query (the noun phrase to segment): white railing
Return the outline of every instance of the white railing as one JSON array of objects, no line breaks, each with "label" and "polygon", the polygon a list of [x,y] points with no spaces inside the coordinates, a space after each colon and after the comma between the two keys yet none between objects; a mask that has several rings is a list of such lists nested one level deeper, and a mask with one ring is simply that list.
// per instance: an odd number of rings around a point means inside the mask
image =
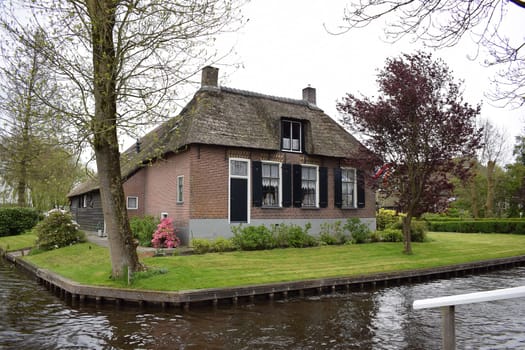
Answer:
[{"label": "white railing", "polygon": [[413,306],[414,310],[430,308],[441,308],[442,314],[442,348],[445,350],[453,350],[456,348],[455,341],[455,306],[458,305],[485,302],[507,299],[525,297],[525,286],[518,287],[481,292],[434,298],[418,300],[414,301]]}]

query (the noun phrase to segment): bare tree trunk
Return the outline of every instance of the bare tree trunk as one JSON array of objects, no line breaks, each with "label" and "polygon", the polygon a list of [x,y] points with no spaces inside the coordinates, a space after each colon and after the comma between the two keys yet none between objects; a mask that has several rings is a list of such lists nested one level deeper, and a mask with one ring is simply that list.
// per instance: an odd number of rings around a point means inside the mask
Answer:
[{"label": "bare tree trunk", "polygon": [[489,160],[487,163],[487,194],[485,206],[485,217],[493,217],[494,194],[495,183],[494,174],[496,162],[493,160]]},{"label": "bare tree trunk", "polygon": [[25,207],[27,204],[26,198],[26,194],[27,182],[26,184],[27,172],[25,167],[22,163],[21,166],[21,170],[19,174],[20,177],[17,184],[17,205],[20,207]]},{"label": "bare tree trunk", "polygon": [[113,278],[121,277],[128,271],[134,272],[141,268],[136,250],[137,245],[132,236],[128,219],[120,169],[120,155],[118,147],[118,143],[116,119],[117,115],[116,104],[116,69],[117,65],[113,37],[113,31],[115,23],[116,2],[112,0],[87,0],[87,5],[92,27],[93,62],[94,72],[95,115],[92,122],[92,126],[94,134],[94,148],[96,157],[104,217],[106,225],[111,256]]},{"label": "bare tree trunk", "polygon": [[404,247],[403,253],[408,254],[412,254],[411,237],[411,231],[410,231],[412,216],[411,212],[410,212],[402,219],[403,227]]},{"label": "bare tree trunk", "polygon": [[472,177],[471,180],[470,188],[471,192],[471,207],[472,215],[475,219],[479,217],[478,198],[478,192],[476,186],[475,177]]}]

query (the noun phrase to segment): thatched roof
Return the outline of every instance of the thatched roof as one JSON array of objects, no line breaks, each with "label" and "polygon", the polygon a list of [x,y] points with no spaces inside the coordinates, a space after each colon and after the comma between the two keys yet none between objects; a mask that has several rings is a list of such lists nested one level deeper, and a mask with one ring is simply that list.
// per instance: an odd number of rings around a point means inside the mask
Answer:
[{"label": "thatched roof", "polygon": [[[365,148],[337,123],[316,106],[306,101],[272,96],[224,87],[204,86],[194,96],[180,114],[164,123],[140,139],[140,152],[137,153],[135,144],[123,153],[121,159],[122,175],[125,179],[145,164],[170,152],[176,152],[187,145],[202,144],[279,151],[281,146],[280,124],[283,117],[302,121],[306,125],[305,150],[306,154],[344,158],[358,157],[358,152]],[[95,189],[94,185],[82,184],[69,193],[70,197]]]}]

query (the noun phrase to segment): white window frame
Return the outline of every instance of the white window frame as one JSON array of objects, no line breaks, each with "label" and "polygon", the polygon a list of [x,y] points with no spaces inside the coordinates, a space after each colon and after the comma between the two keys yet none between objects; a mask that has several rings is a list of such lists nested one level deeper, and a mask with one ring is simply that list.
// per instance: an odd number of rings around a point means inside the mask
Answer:
[{"label": "white window frame", "polygon": [[[305,205],[302,201],[301,204],[302,208],[319,208],[319,200],[320,196],[319,191],[320,190],[319,185],[319,167],[318,165],[310,164],[301,164],[301,173],[302,175],[304,167],[311,168],[315,168],[316,177],[315,190],[315,204],[313,205]],[[301,189],[302,187],[302,176],[301,174]]]},{"label": "white window frame", "polygon": [[[250,177],[251,169],[251,163],[250,159],[242,158],[229,158],[228,163],[228,175],[229,173],[228,182],[228,222],[231,223],[231,183],[230,178],[236,178],[247,179],[247,221],[248,225],[251,221],[251,204],[250,206],[251,200],[251,175]],[[231,169],[232,169],[231,165],[233,161],[239,161],[247,163],[247,175],[233,175]]]},{"label": "white window frame", "polygon": [[[127,196],[126,203],[126,208],[129,210],[138,210],[139,206],[139,200],[138,196]],[[134,207],[130,207],[129,204],[129,200],[131,199],[135,199],[136,201],[136,206]]]},{"label": "white window frame", "polygon": [[177,177],[177,203],[179,203],[179,204],[184,202],[184,177],[185,176],[181,175]]},{"label": "white window frame", "polygon": [[279,175],[278,192],[277,205],[264,205],[264,198],[262,198],[262,207],[265,208],[281,208],[282,206],[282,191],[283,193],[282,184],[282,163],[278,162],[270,161],[262,161],[261,164],[261,181],[264,179],[262,167],[266,164],[273,165],[278,165],[278,177]]},{"label": "white window frame", "polygon": [[[303,139],[302,130],[302,122],[298,121],[283,119],[281,123],[281,127],[284,128],[284,123],[290,123],[290,143],[289,148],[285,148],[284,141],[284,134],[282,129],[281,131],[281,135],[282,151],[298,153],[302,153],[302,137]],[[294,150],[293,147],[293,125],[298,123],[299,127],[299,140],[298,150]]]},{"label": "white window frame", "polygon": [[[355,168],[348,167],[345,167],[341,168],[341,198],[342,208],[357,208],[357,169]],[[343,182],[343,171],[353,171],[354,173],[353,180],[353,196],[351,205],[345,205],[344,203],[344,199],[345,195],[343,191],[343,187],[345,183],[350,183],[349,181],[345,182],[344,180]]]},{"label": "white window frame", "polygon": [[88,194],[83,194],[81,198],[82,198],[82,202],[81,207],[83,208],[87,208],[88,206]]}]

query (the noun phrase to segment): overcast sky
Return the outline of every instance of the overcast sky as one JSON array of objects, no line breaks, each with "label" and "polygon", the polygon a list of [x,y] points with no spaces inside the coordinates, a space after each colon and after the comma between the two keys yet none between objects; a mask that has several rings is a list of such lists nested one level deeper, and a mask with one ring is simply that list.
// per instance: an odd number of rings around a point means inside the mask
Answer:
[{"label": "overcast sky", "polygon": [[[245,17],[250,20],[240,31],[218,41],[220,45],[234,44],[236,55],[229,58],[243,64],[239,69],[220,65],[219,79],[221,85],[279,96],[301,99],[303,88],[309,85],[317,89],[317,105],[334,119],[340,119],[335,107],[336,102],[348,92],[364,94],[368,96],[377,95],[376,77],[378,69],[384,68],[386,57],[397,56],[401,53],[412,53],[422,45],[405,40],[392,45],[383,41],[382,22],[341,35],[330,35],[324,27],[335,32],[342,23],[343,10],[348,2],[343,0],[318,1],[314,0],[253,0],[244,7]],[[495,71],[481,65],[482,60],[473,61],[467,57],[476,54],[476,48],[469,37],[465,37],[458,47],[432,52],[435,56],[443,58],[452,69],[455,78],[464,80],[464,96],[467,102],[474,104],[484,101],[481,116],[488,118],[496,124],[507,129],[510,141],[514,144],[514,136],[522,132],[524,110],[516,110],[496,108],[484,96],[490,84],[489,79]],[[516,13],[520,16],[509,16],[507,28],[518,29],[522,13]]]}]

